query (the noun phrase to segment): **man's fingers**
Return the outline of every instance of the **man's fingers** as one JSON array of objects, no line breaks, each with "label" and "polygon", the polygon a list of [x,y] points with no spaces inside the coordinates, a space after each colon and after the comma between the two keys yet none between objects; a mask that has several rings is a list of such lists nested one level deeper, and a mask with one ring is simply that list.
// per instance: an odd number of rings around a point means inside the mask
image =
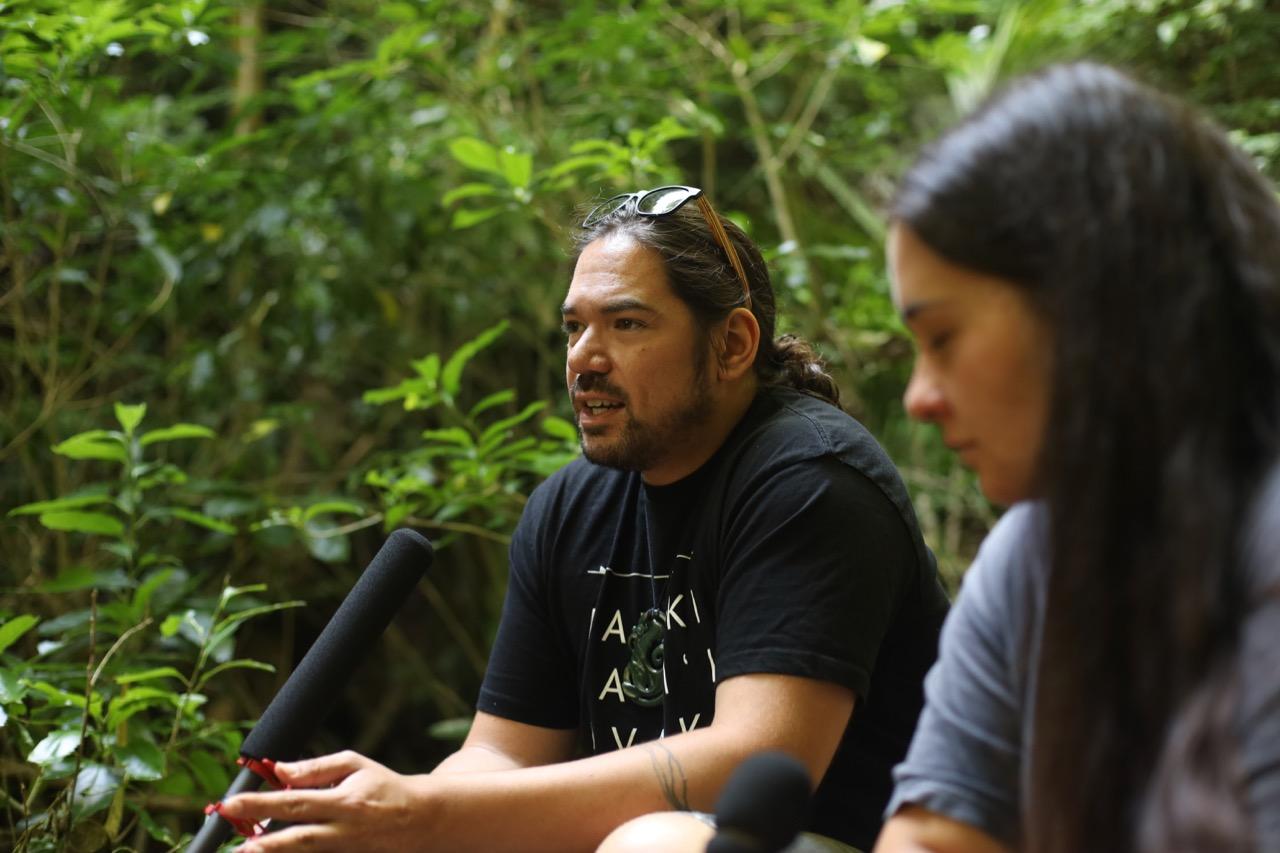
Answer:
[{"label": "man's fingers", "polygon": [[368,764],[369,760],[355,752],[349,750],[296,762],[277,762],[275,768],[278,778],[283,782],[291,786],[312,788],[325,787],[339,783],[345,778]]},{"label": "man's fingers", "polygon": [[271,832],[248,840],[237,849],[237,853],[275,853],[286,850],[325,851],[341,851],[353,849],[349,839],[344,843],[339,833],[331,827],[323,825],[306,825],[285,828],[277,832]]},{"label": "man's fingers", "polygon": [[336,799],[335,792],[327,790],[297,790],[239,794],[223,802],[222,811],[225,816],[251,820],[255,822],[270,818],[289,822],[320,823],[332,820]]}]

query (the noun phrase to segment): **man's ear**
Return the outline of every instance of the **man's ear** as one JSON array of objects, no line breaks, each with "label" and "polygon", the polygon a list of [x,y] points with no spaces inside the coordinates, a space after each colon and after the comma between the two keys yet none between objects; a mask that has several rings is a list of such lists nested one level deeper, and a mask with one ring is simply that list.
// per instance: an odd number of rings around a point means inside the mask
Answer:
[{"label": "man's ear", "polygon": [[760,341],[760,326],[754,315],[747,308],[739,307],[733,310],[725,320],[714,341],[718,375],[720,381],[733,381],[739,379],[753,369]]}]

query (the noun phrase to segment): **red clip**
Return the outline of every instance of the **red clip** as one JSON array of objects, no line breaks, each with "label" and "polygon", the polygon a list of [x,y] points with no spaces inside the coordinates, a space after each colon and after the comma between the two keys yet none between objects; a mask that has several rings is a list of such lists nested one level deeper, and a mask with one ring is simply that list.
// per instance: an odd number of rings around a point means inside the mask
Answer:
[{"label": "red clip", "polygon": [[222,819],[226,821],[242,836],[249,838],[253,838],[263,834],[265,830],[264,826],[249,819],[232,817],[221,812],[224,804],[220,801],[206,805],[204,812],[206,816],[216,812]]},{"label": "red clip", "polygon": [[237,759],[237,765],[247,768],[256,774],[277,790],[286,790],[290,787],[282,782],[278,777],[275,771],[276,762],[268,758],[258,759],[242,756]]}]

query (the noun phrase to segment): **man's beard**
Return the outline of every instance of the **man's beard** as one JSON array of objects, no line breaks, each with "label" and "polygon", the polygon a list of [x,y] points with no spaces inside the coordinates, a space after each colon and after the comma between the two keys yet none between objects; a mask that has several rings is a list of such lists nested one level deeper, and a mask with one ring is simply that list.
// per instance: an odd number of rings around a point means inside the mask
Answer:
[{"label": "man's beard", "polygon": [[[579,425],[580,443],[585,457],[594,464],[623,470],[644,471],[657,467],[663,456],[686,444],[686,436],[709,421],[712,416],[712,401],[707,368],[709,357],[705,350],[699,349],[695,356],[694,373],[689,392],[674,408],[655,421],[640,421],[629,413],[618,437],[606,446],[590,447]],[[579,377],[578,386],[581,390],[594,389],[621,396],[619,389],[612,388],[602,376]]]}]

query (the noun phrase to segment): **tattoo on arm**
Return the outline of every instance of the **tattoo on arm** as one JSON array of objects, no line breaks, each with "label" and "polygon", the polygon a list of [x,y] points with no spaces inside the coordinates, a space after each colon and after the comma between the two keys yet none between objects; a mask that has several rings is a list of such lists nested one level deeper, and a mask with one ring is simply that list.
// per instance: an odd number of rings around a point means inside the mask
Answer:
[{"label": "tattoo on arm", "polygon": [[653,742],[644,746],[644,748],[650,759],[655,776],[666,800],[673,810],[692,811],[688,801],[688,785],[686,775],[680,762],[666,746],[659,742]]}]

